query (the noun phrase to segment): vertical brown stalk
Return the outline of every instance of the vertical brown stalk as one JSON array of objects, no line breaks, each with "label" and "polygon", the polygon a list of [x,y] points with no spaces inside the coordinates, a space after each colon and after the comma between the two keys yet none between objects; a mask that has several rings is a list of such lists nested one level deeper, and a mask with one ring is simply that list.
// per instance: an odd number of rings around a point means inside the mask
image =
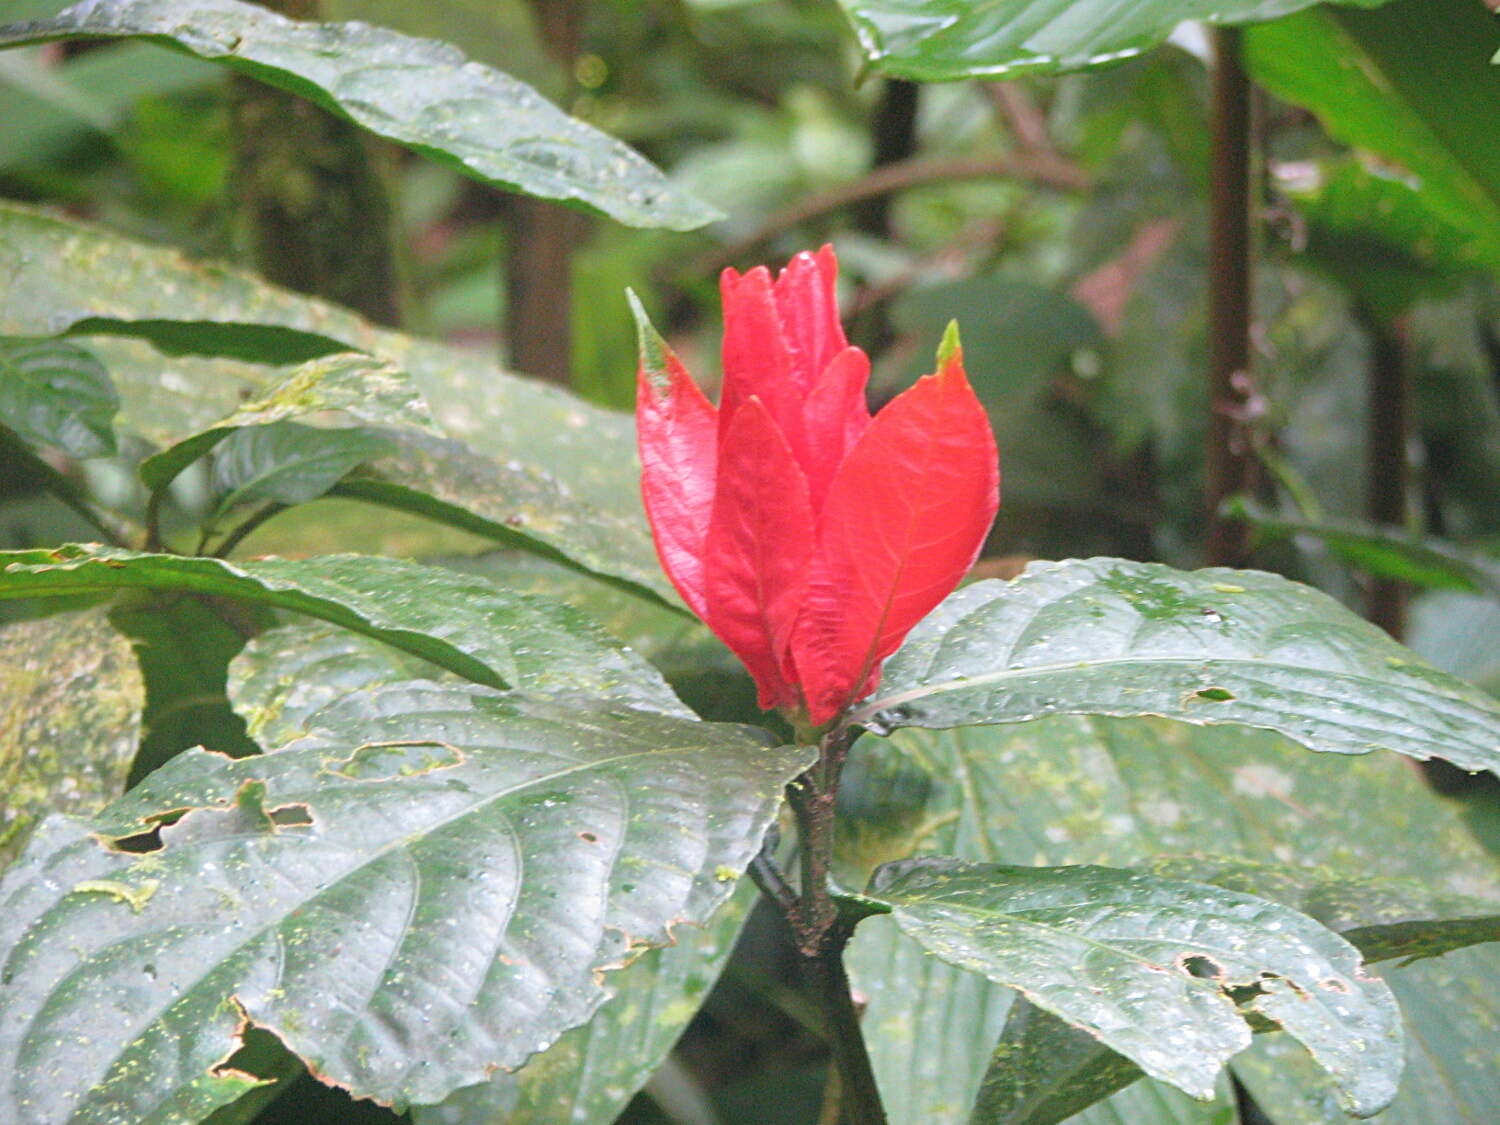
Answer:
[{"label": "vertical brown stalk", "polygon": [[[565,384],[571,380],[572,352],[572,269],[574,252],[586,228],[586,219],[578,213],[553,202],[518,194],[508,200],[510,239],[506,265],[507,312],[505,325],[510,364],[522,372]],[[567,75],[568,89],[572,90],[572,71],[582,46],[586,0],[532,0],[531,6],[541,40]]]},{"label": "vertical brown stalk", "polygon": [[1252,95],[1242,59],[1240,30],[1222,27],[1214,32],[1216,59],[1213,84],[1212,125],[1212,168],[1210,248],[1209,430],[1206,457],[1206,504],[1209,523],[1205,553],[1214,565],[1245,565],[1249,554],[1249,529],[1243,522],[1220,519],[1217,508],[1229,495],[1253,489],[1255,465],[1245,411],[1250,392],[1252,251],[1251,234]]},{"label": "vertical brown stalk", "polygon": [[[1405,319],[1368,316],[1364,318],[1371,338],[1369,381],[1367,456],[1367,516],[1375,524],[1403,528],[1407,519],[1408,468],[1407,463],[1409,400],[1406,374],[1407,334]],[[1367,592],[1367,617],[1398,639],[1404,630],[1407,589],[1399,580],[1374,577]]]},{"label": "vertical brown stalk", "polygon": [[[380,142],[352,124],[303,99],[238,74],[230,78],[230,108],[233,131],[233,188],[240,234],[257,271],[274,283],[346,305],[381,323],[394,326],[401,322],[401,285],[395,250],[394,218],[380,166]],[[317,19],[318,0],[262,0],[262,5],[294,19]]]}]

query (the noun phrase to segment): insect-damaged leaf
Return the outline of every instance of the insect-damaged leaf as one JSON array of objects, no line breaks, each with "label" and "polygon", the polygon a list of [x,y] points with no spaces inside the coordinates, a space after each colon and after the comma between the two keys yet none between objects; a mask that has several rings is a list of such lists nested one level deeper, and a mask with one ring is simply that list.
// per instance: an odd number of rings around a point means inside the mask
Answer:
[{"label": "insect-damaged leaf", "polygon": [[1363,973],[1358,951],[1320,925],[1288,908],[1238,892],[1102,867],[1023,868],[925,857],[879,868],[868,896],[889,906],[903,932],[940,958],[1019,990],[1032,1003],[1086,1030],[1152,1075],[1200,1098],[1212,1097],[1218,1073],[1231,1056],[1249,1045],[1252,1033],[1230,993],[1249,990],[1247,1006],[1300,1040],[1341,1085],[1349,1111],[1368,1115],[1392,1100],[1403,1060],[1399,1011],[1385,984]]},{"label": "insect-damaged leaf", "polygon": [[784,784],[808,764],[805,751],[768,749],[741,729],[653,715],[580,699],[549,703],[472,685],[409,681],[348,696],[316,716],[307,735],[262,757],[232,761],[201,751],[180,755],[86,826],[55,821],[0,886],[0,1116],[21,1125],[145,1120],[202,1083],[231,1048],[242,1018],[272,1031],[326,1078],[383,1101],[435,1102],[497,1067],[514,1067],[590,1016],[607,993],[598,971],[621,965],[635,950],[668,943],[671,925],[704,921],[727,898],[774,813]]}]

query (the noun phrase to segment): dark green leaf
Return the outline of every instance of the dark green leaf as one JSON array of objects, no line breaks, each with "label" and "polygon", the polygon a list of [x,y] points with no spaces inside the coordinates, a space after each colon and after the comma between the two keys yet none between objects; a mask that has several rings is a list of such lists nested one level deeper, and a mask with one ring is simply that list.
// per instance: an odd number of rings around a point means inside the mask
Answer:
[{"label": "dark green leaf", "polygon": [[[840,0],[854,25],[867,59],[888,73],[923,81],[940,81],[974,77],[1006,78],[1023,72],[1068,70],[1110,62],[1142,52],[1165,39],[1178,24],[1191,19],[1230,24],[1268,19],[1307,7],[1313,0],[1134,0],[1122,4],[1116,0]],[[1368,6],[1385,0],[1343,0]]]},{"label": "dark green leaf", "polygon": [[1098,559],[1033,565],[1014,582],[980,581],[955,593],[917,627],[887,665],[880,689],[853,712],[853,720],[882,728],[913,725],[939,727],[1024,720],[1061,712],[1124,716],[1154,714],[1202,724],[1243,724],[1281,732],[1315,751],[1356,754],[1384,748],[1418,758],[1441,757],[1467,769],[1500,770],[1500,703],[1473,687],[1433,668],[1324,594],[1271,574],[1223,569],[1183,572],[1156,564]]},{"label": "dark green leaf", "polygon": [[1034,1004],[1086,1030],[1157,1078],[1205,1100],[1213,1096],[1218,1073],[1231,1056],[1250,1044],[1251,1032],[1229,992],[1253,987],[1248,1009],[1281,1025],[1335,1077],[1350,1111],[1368,1116],[1391,1102],[1402,1062],[1400,1017],[1394,1000],[1381,982],[1364,974],[1357,950],[1304,915],[1250,895],[1103,867],[1021,868],[924,857],[878,868],[866,895],[890,906],[901,930],[937,957],[1020,991]]},{"label": "dark green leaf", "polygon": [[450,680],[454,678],[424,661],[384,644],[335,626],[308,623],[273,628],[252,639],[230,663],[227,690],[235,711],[244,721],[249,735],[264,747],[287,744],[304,735],[313,716],[344,697],[403,680],[425,679]]},{"label": "dark green leaf", "polygon": [[221,514],[236,506],[268,502],[292,505],[309,501],[322,495],[358,465],[372,460],[391,450],[391,440],[379,432],[355,428],[324,429],[287,421],[236,429],[215,451],[211,481]]},{"label": "dark green leaf", "polygon": [[[383,1101],[430,1103],[549,1047],[565,1029],[583,1024],[606,997],[606,975],[638,950],[670,943],[670,927],[705,922],[728,897],[779,805],[782,786],[809,762],[806,750],[769,748],[738,729],[595,705],[583,699],[544,703],[478,686],[410,682],[348,696],[319,714],[309,735],[263,756],[235,761],[201,751],[180,755],[86,827],[59,823],[0,882],[0,960],[7,985],[0,993],[0,1115],[15,1121],[156,1121],[160,1107],[202,1083],[234,1044],[242,1019],[273,1032],[327,1079]],[[144,853],[114,850],[100,839],[147,831],[167,819]]]},{"label": "dark green leaf", "polygon": [[50,340],[0,337],[0,422],[27,441],[52,446],[79,458],[113,454],[115,447],[113,421],[121,403],[107,370],[88,351],[68,343]]},{"label": "dark green leaf", "polygon": [[0,47],[68,38],[148,38],[216,62],[316,102],[374,132],[448,164],[484,182],[582,206],[634,226],[693,229],[718,217],[714,211],[675,190],[660,172],[630,147],[567,115],[516,78],[464,58],[454,47],[363,24],[296,23],[257,5],[230,0],[121,0],[113,4],[80,3],[52,19],[0,29]]},{"label": "dark green leaf", "polygon": [[656,601],[677,605],[675,594],[670,595],[651,543],[639,535],[640,505],[636,496],[609,508],[580,505],[569,494],[568,486],[547,468],[532,468],[515,461],[501,464],[458,441],[406,434],[396,436],[396,449],[340,485],[335,493],[419,515],[513,546],[524,547],[553,561],[609,578],[637,593],[648,592]]},{"label": "dark green leaf", "polygon": [[348,555],[299,560],[265,559],[239,564],[212,558],[146,554],[108,548],[71,546],[54,551],[0,552],[0,598],[54,596],[140,589],[211,594],[308,614],[379,639],[476,682],[548,692],[579,693],[679,715],[687,713],[651,666],[610,639],[578,612],[536,596],[517,594],[478,577],[397,560]]},{"label": "dark green leaf", "polygon": [[1011,1004],[1006,1023],[970,1117],[971,1125],[1055,1125],[1135,1083],[1142,1075],[1140,1068],[1090,1035],[1018,996]]},{"label": "dark green leaf", "polygon": [[[430,507],[460,520],[469,501],[486,513],[474,526],[508,531],[504,541],[559,557],[674,606],[678,600],[658,566],[639,501],[632,419],[595,407],[552,385],[511,377],[482,356],[377,328],[344,310],[269,286],[248,273],[190,262],[174,251],[137,244],[105,231],[0,201],[0,258],[10,263],[8,300],[0,304],[0,332],[49,336],[88,316],[277,325],[342,340],[408,373],[447,433],[467,444],[414,450],[392,467],[418,475],[394,482],[395,499],[417,509],[427,503],[420,494],[436,478],[446,499]],[[122,393],[120,427],[164,449],[215,426],[251,399],[273,395],[277,374],[259,365],[187,357],[168,362],[135,341],[95,339]],[[584,536],[587,561],[573,556],[571,536]]]},{"label": "dark green leaf", "polygon": [[336,353],[349,351],[348,343],[318,334],[281,326],[164,319],[135,319],[100,316],[87,316],[74,321],[60,334],[70,336],[114,336],[144,340],[160,353],[172,356],[194,355],[220,357],[254,363],[278,365],[299,364]]},{"label": "dark green leaf", "polygon": [[133,784],[183,750],[200,746],[237,758],[259,752],[259,747],[246,734],[244,721],[232,712],[226,690],[228,663],[244,646],[246,636],[273,624],[273,615],[264,606],[249,606],[177,591],[127,592],[117,598],[109,613],[110,623],[131,641],[145,688],[144,735],[128,780]]},{"label": "dark green leaf", "polygon": [[1311,521],[1270,512],[1237,496],[1224,505],[1224,514],[1250,522],[1258,535],[1273,541],[1306,535],[1325,543],[1329,549],[1347,562],[1376,576],[1392,578],[1431,588],[1492,592],[1500,596],[1500,559],[1465,551],[1446,541],[1431,537],[1416,537],[1402,531],[1354,521]]},{"label": "dark green leaf", "polygon": [[307,362],[296,369],[261,398],[245,404],[214,425],[141,462],[140,475],[149,488],[160,489],[191,463],[237,430],[334,410],[377,426],[408,427],[440,433],[426,403],[405,372],[391,364],[362,355],[345,353]]},{"label": "dark green leaf", "polygon": [[0,628],[0,816],[0,868],[8,862],[31,824],[51,812],[92,812],[122,792],[140,735],[142,683],[126,639],[110,627],[101,607],[15,623]]},{"label": "dark green leaf", "polygon": [[1489,125],[1500,112],[1500,73],[1489,63],[1497,41],[1494,20],[1482,5],[1463,0],[1400,0],[1373,11],[1328,8],[1303,12],[1291,18],[1251,29],[1246,38],[1246,62],[1254,78],[1277,96],[1314,111],[1333,138],[1375,154],[1406,172],[1420,187],[1420,201],[1444,223],[1462,232],[1481,261],[1500,262],[1500,139]]}]

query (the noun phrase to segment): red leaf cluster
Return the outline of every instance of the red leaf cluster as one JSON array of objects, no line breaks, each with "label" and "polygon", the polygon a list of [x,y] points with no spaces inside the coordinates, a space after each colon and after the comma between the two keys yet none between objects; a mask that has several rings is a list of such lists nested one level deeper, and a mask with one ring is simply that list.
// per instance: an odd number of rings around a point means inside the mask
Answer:
[{"label": "red leaf cluster", "polygon": [[637,413],[645,506],[663,568],[689,606],[743,661],[758,685],[761,707],[806,712],[811,724],[822,725],[877,686],[881,665],[913,626],[953,589],[977,557],[998,506],[999,475],[993,431],[968,382],[957,346],[940,353],[937,373],[921,378],[872,418],[866,404],[867,356],[846,342],[835,300],[837,265],[831,246],[800,254],[774,279],[766,268],[722,274],[724,384],[716,409],[648,325],[643,327]]}]

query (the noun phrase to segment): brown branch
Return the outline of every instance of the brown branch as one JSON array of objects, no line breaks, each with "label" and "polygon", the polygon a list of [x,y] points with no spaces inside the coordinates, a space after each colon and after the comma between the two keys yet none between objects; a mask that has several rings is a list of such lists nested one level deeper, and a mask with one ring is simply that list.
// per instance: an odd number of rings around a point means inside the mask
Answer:
[{"label": "brown branch", "polygon": [[998,113],[1021,146],[1029,152],[1055,154],[1055,149],[1048,134],[1045,115],[1025,88],[1016,81],[993,81],[983,83],[983,89]]},{"label": "brown branch", "polygon": [[1073,162],[1047,155],[1027,153],[995,157],[942,160],[918,158],[876,169],[861,179],[808,196],[768,217],[759,228],[733,243],[689,263],[684,272],[691,277],[710,276],[742,259],[749,251],[807,221],[872,198],[930,183],[959,180],[992,178],[1015,179],[1069,193],[1086,191],[1090,183],[1087,174]]},{"label": "brown branch", "polygon": [[1241,56],[1241,32],[1233,27],[1214,30],[1216,61],[1213,78],[1209,322],[1209,425],[1205,472],[1205,507],[1209,522],[1205,555],[1213,565],[1243,566],[1249,561],[1249,524],[1224,518],[1217,513],[1226,497],[1253,489],[1256,462],[1245,414],[1253,389],[1251,378],[1251,150],[1252,94]]}]

